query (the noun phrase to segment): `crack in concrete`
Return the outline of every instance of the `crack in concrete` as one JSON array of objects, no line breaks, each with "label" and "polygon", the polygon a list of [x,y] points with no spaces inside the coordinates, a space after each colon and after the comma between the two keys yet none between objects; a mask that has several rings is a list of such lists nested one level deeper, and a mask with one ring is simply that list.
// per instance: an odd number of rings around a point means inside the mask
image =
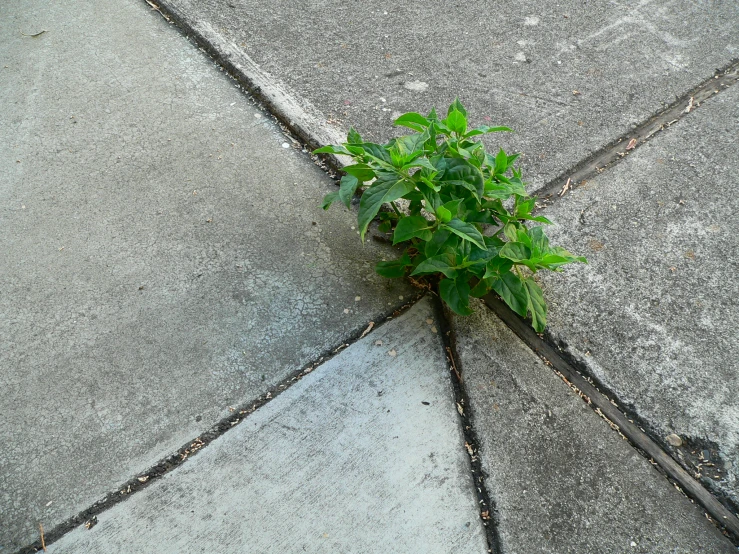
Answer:
[{"label": "crack in concrete", "polygon": [[489,476],[484,472],[479,454],[479,441],[475,430],[474,417],[462,377],[463,373],[456,350],[456,341],[453,327],[440,298],[434,293],[436,318],[441,328],[440,332],[449,364],[450,377],[465,442],[465,448],[470,460],[471,474],[480,512],[480,518],[482,522],[488,545],[488,552],[492,554],[498,554],[502,552],[497,528],[499,524],[496,506],[489,494],[485,485],[485,479]]},{"label": "crack in concrete", "polygon": [[564,196],[570,191],[612,167],[662,131],[677,123],[685,116],[701,106],[703,102],[735,84],[739,79],[739,60],[734,60],[715,72],[714,76],[700,84],[648,119],[635,127],[632,131],[620,137],[576,164],[571,168],[552,180],[537,191],[538,200],[537,208],[541,210]]},{"label": "crack in concrete", "polygon": [[[305,365],[261,395],[236,407],[229,407],[230,413],[206,431],[188,442],[172,454],[162,459],[154,465],[118,486],[89,507],[44,533],[45,544],[50,545],[80,525],[86,525],[89,529],[96,524],[98,515],[147,487],[181,465],[215,440],[242,422],[250,415],[273,400],[301,379],[348,347],[380,328],[386,323],[407,311],[424,296],[424,292],[417,293],[406,303],[383,314],[379,323],[371,322],[354,332],[338,344],[328,348],[315,360]],[[18,550],[15,554],[30,554],[44,550],[40,539]]]},{"label": "crack in concrete", "polygon": [[[715,495],[696,479],[677,461],[669,454],[661,440],[652,430],[648,433],[649,426],[626,404],[589,374],[586,367],[570,355],[565,344],[555,344],[550,335],[537,335],[527,321],[516,314],[497,297],[489,294],[483,298],[485,303],[507,326],[602,418],[644,457],[664,474],[680,492],[697,502],[705,509],[707,518],[715,524],[735,545],[739,547],[739,518],[723,505]],[[735,510],[732,503],[724,499]]]}]

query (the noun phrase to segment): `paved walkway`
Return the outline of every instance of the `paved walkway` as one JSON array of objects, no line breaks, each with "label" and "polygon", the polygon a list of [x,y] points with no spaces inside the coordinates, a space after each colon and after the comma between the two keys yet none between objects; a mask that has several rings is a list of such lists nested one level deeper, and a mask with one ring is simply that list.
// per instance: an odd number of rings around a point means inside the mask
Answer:
[{"label": "paved walkway", "polygon": [[[460,94],[472,114],[519,130],[506,146],[521,150],[532,190],[542,189],[694,88],[737,59],[739,8],[729,2],[706,7],[687,1],[539,9],[521,14],[519,4],[461,7],[452,16],[440,2],[419,9],[388,4],[283,3],[268,10],[256,2],[166,0],[165,15],[138,1],[35,5],[9,0],[0,11],[0,214],[2,257],[0,264],[0,441],[0,553],[35,551],[42,523],[50,552],[675,552],[734,552],[739,543],[596,414],[483,304],[467,319],[451,318],[406,283],[383,280],[371,270],[376,260],[396,253],[373,240],[361,248],[351,211],[320,209],[320,198],[335,186],[297,141],[165,17],[175,19],[244,76],[274,85],[257,92],[307,140],[341,135],[350,124],[382,141],[398,111],[430,109]],[[552,309],[547,338],[602,387],[668,453],[734,514],[739,510],[738,314],[736,194],[739,88],[718,86],[710,100],[688,104],[676,123],[546,208],[554,240],[591,260],[543,283]],[[452,348],[463,385],[457,383],[445,349]]]}]

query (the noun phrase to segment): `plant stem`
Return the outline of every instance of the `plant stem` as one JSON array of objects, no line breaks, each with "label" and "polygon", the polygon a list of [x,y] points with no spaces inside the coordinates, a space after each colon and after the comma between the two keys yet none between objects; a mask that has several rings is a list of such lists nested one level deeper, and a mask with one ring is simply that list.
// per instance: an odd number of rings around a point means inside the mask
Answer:
[{"label": "plant stem", "polygon": [[398,216],[401,217],[402,215],[395,204],[391,200],[390,204],[393,209]]}]

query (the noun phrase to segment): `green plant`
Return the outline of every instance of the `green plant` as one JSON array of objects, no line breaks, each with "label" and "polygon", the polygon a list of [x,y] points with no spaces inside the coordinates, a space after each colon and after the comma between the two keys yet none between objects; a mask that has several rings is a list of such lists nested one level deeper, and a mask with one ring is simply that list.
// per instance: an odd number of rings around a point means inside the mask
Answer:
[{"label": "green plant", "polygon": [[[493,290],[521,317],[530,312],[533,328],[541,333],[546,325],[547,308],[542,291],[532,276],[541,269],[556,271],[565,264],[586,261],[584,257],[574,256],[563,248],[550,246],[542,226],[527,226],[526,222],[551,223],[547,218],[533,214],[535,199],[527,195],[520,170],[513,166],[518,154],[508,155],[501,149],[496,156],[486,153],[484,144],[473,138],[489,133],[512,130],[506,127],[482,126],[468,130],[467,112],[457,98],[450,106],[445,119],[439,119],[434,109],[425,117],[417,113],[405,113],[394,124],[411,129],[414,133],[396,138],[383,145],[365,142],[352,127],[344,145],[330,145],[314,151],[319,154],[349,155],[355,163],[345,167],[339,190],[325,196],[322,208],[327,209],[337,198],[348,207],[354,194],[361,189],[358,217],[360,235],[363,242],[370,222],[379,214],[381,232],[393,232],[392,244],[407,243],[400,259],[377,263],[376,272],[386,277],[439,275],[438,294],[455,313],[470,315],[469,296],[480,297]],[[406,199],[401,209],[396,201]]]}]

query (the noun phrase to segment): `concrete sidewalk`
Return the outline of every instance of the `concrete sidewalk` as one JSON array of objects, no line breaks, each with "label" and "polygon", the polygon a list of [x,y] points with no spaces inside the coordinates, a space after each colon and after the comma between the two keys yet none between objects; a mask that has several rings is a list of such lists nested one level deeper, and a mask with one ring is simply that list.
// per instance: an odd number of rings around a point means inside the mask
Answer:
[{"label": "concrete sidewalk", "polygon": [[80,527],[50,547],[50,553],[145,552],[156,546],[156,552],[346,552],[369,553],[404,552],[487,552],[487,545],[479,514],[447,370],[443,346],[429,299],[424,299],[399,318],[388,323],[321,366],[233,430],[207,447],[200,455],[139,494],[101,515],[95,529]]},{"label": "concrete sidewalk", "polygon": [[373,242],[360,248],[353,214],[341,210],[323,212],[319,203],[334,183],[199,51],[158,15],[138,2],[29,6],[16,0],[0,5],[1,37],[0,190],[3,252],[0,273],[0,415],[0,440],[5,446],[0,457],[0,549],[8,553],[37,538],[39,520],[49,529],[81,511],[213,427],[235,407],[246,405],[307,365],[312,364],[406,302],[413,293],[409,286],[373,275],[374,260],[390,253]]},{"label": "concrete sidewalk", "polygon": [[577,3],[498,1],[493,3],[475,0],[452,5],[442,0],[419,3],[384,0],[356,3],[329,0],[277,3],[268,10],[255,0],[166,0],[161,3],[183,19],[192,28],[235,60],[239,50],[263,71],[317,109],[345,134],[351,125],[376,142],[384,142],[396,132],[391,123],[399,114],[411,111],[427,113],[433,106],[443,109],[458,95],[467,107],[473,124],[506,125],[517,131],[512,135],[495,135],[490,142],[523,153],[521,161],[532,191],[564,172],[713,75],[714,70],[739,58],[739,5],[735,2],[700,3],[689,0]]},{"label": "concrete sidewalk", "polygon": [[[42,523],[52,552],[599,552],[734,552],[737,547],[694,504],[592,411],[482,304],[470,319],[445,318],[409,284],[377,277],[371,266],[396,252],[374,241],[359,243],[354,211],[320,209],[320,199],[335,186],[295,139],[165,18],[171,13],[212,48],[251,62],[294,105],[308,111],[316,136],[333,136],[351,125],[377,140],[387,139],[398,111],[430,109],[459,95],[480,123],[508,124],[519,130],[504,146],[521,150],[532,190],[541,187],[735,60],[739,51],[739,7],[729,2],[704,5],[678,0],[561,8],[541,3],[523,14],[518,3],[466,4],[450,14],[446,3],[409,6],[313,2],[307,4],[166,0],[163,15],[140,1],[35,5],[9,0],[0,11],[0,191],[0,337],[0,442],[0,553],[35,551]],[[737,307],[735,201],[739,91],[735,86],[716,95],[618,164],[548,207],[553,239],[592,262],[544,280],[551,311],[548,335],[615,397],[658,443],[735,513],[739,504],[739,451]],[[681,447],[668,443],[668,434],[680,435]]]}]

